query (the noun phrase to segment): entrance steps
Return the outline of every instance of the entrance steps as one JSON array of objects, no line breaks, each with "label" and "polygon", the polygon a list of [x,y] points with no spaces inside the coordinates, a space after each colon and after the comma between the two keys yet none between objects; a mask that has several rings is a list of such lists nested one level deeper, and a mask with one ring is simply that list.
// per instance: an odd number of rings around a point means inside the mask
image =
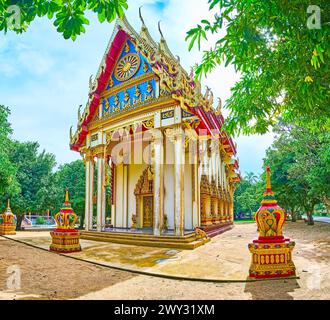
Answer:
[{"label": "entrance steps", "polygon": [[233,223],[231,222],[226,222],[218,225],[214,225],[203,227],[202,228],[210,238],[214,237],[229,230],[233,228]]},{"label": "entrance steps", "polygon": [[209,239],[211,238],[199,239],[194,232],[187,234],[183,236],[176,236],[166,235],[156,236],[152,234],[148,234],[134,233],[134,231],[128,232],[121,232],[117,231],[113,232],[81,231],[81,239],[91,240],[95,241],[108,242],[131,245],[142,246],[156,247],[167,248],[174,248],[178,249],[191,250],[203,245],[211,240]]}]

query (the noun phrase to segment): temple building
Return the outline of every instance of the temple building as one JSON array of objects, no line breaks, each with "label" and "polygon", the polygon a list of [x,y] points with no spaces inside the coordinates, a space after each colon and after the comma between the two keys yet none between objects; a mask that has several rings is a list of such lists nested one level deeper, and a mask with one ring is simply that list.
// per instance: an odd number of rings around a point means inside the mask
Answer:
[{"label": "temple building", "polygon": [[221,99],[218,99],[218,105],[214,107],[212,90],[207,87],[203,94],[199,82],[195,81],[193,72],[187,73],[180,64],[180,58],[173,55],[169,49],[159,26],[160,42],[155,42],[150,35],[140,12],[142,27],[140,33],[136,32],[124,17],[117,20],[115,28],[95,78],[91,77],[87,106],[82,113],[79,107],[77,131],[70,131],[70,148],[83,155],[86,166],[86,194],[85,229],[81,238],[127,243],[191,249],[208,241],[210,236],[218,234],[231,227],[233,220],[233,196],[235,184],[239,180],[238,163],[235,143],[222,128],[224,120],[221,110]]}]

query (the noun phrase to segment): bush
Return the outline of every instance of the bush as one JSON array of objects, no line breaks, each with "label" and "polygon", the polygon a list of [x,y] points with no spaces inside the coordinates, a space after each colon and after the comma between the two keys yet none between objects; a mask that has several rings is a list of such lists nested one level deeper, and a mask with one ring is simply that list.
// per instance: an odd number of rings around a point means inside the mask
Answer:
[{"label": "bush", "polygon": [[36,220],[36,225],[44,225],[45,223],[45,221],[43,217],[38,217]]}]

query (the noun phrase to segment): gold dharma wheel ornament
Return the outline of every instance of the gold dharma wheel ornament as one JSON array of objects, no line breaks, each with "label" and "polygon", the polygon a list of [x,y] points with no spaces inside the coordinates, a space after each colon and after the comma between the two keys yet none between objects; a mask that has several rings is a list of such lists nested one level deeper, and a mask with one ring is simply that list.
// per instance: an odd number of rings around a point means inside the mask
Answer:
[{"label": "gold dharma wheel ornament", "polygon": [[118,63],[115,70],[115,76],[118,81],[124,81],[128,80],[134,76],[137,72],[139,69],[141,61],[140,58],[137,54],[131,53],[133,54],[128,54],[123,57]]}]

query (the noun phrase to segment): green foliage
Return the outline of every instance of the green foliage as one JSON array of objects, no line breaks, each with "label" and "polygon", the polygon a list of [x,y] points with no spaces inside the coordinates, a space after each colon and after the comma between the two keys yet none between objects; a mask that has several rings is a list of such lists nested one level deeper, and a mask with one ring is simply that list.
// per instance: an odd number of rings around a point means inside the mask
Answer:
[{"label": "green foliage", "polygon": [[65,187],[69,189],[70,202],[72,203],[72,207],[77,214],[82,217],[84,216],[85,208],[85,168],[83,160],[78,160],[73,162],[60,166],[58,170],[55,175],[57,188],[58,189],[56,198],[56,202],[57,210],[59,210],[64,200],[64,193]]},{"label": "green foliage", "polygon": [[38,153],[39,144],[36,142],[26,142],[22,143],[15,140],[12,144],[10,155],[10,161],[17,168],[16,177],[20,187],[20,191],[12,196],[12,208],[16,214],[21,215],[29,212],[38,211],[45,212],[54,200],[52,196],[52,191],[54,180],[53,170],[56,164],[54,155],[44,152]]},{"label": "green foliage", "polygon": [[[117,16],[122,17],[124,14],[124,10],[128,8],[127,0],[52,0],[48,1],[38,0],[18,0],[14,1],[4,0],[0,0],[0,31],[4,30],[4,32],[11,30],[17,33],[25,32],[32,21],[39,17],[46,17],[51,20],[59,33],[61,33],[65,39],[70,39],[75,40],[78,35],[85,32],[85,26],[89,24],[89,20],[85,17],[88,10],[97,14],[99,22],[112,22]],[[19,7],[20,11],[20,24],[11,26],[10,22],[13,16],[12,10],[8,9],[11,5],[15,5]]]},{"label": "green foliage", "polygon": [[7,198],[11,198],[11,204],[13,212],[21,218],[25,214],[30,212],[39,213],[43,213],[48,210],[56,212],[60,209],[63,203],[65,188],[68,187],[70,194],[70,200],[76,213],[83,217],[85,208],[85,169],[83,161],[79,160],[71,163],[60,166],[58,170],[54,172],[56,164],[54,155],[44,151],[38,152],[39,144],[36,142],[23,142],[13,141],[10,139],[11,129],[8,121],[9,109],[0,105],[0,211],[4,210]]},{"label": "green foliage", "polygon": [[10,134],[13,132],[8,121],[8,117],[10,113],[9,109],[2,105],[0,105],[0,195],[6,195],[8,196],[20,190],[17,182],[15,178],[16,171],[16,167],[11,163],[10,158],[10,149],[11,145]]},{"label": "green foliage", "polygon": [[316,204],[324,203],[325,205],[330,202],[330,192],[329,188],[330,182],[330,132],[325,130],[316,131],[294,125],[289,125],[285,123],[281,123],[276,129],[277,136],[272,146],[267,152],[265,164],[271,166],[273,171],[272,180],[273,189],[276,193],[277,197],[284,206],[294,212],[301,208],[307,214],[312,224],[312,215]]},{"label": "green foliage", "polygon": [[[207,40],[209,35],[216,34],[218,39],[213,47],[209,50],[204,51],[202,62],[196,67],[196,78],[206,76],[220,64],[228,65],[232,63],[241,76],[240,80],[232,89],[232,97],[225,103],[231,114],[227,120],[226,129],[232,133],[238,134],[242,132],[246,134],[267,132],[270,126],[275,126],[279,116],[290,122],[294,120],[306,125],[313,130],[330,128],[329,87],[330,71],[329,67],[330,45],[329,5],[327,0],[319,0],[312,3],[306,0],[295,0],[291,1],[271,0],[267,1],[259,0],[209,0],[210,9],[215,12],[213,21],[204,20],[196,27],[187,32],[186,40],[190,40],[189,49],[196,45],[201,48],[202,39]],[[306,26],[311,14],[307,13],[307,9],[310,4],[317,5],[321,8],[321,29],[310,29]]]},{"label": "green foliage", "polygon": [[39,216],[40,217],[37,217],[36,221],[36,225],[44,225],[45,223],[45,222],[44,218]]},{"label": "green foliage", "polygon": [[240,183],[239,183],[235,192],[234,201],[234,210],[235,214],[240,213],[249,213],[253,216],[254,212],[258,210],[262,198],[263,190],[260,189],[260,178],[250,172],[243,176],[242,178]]}]

